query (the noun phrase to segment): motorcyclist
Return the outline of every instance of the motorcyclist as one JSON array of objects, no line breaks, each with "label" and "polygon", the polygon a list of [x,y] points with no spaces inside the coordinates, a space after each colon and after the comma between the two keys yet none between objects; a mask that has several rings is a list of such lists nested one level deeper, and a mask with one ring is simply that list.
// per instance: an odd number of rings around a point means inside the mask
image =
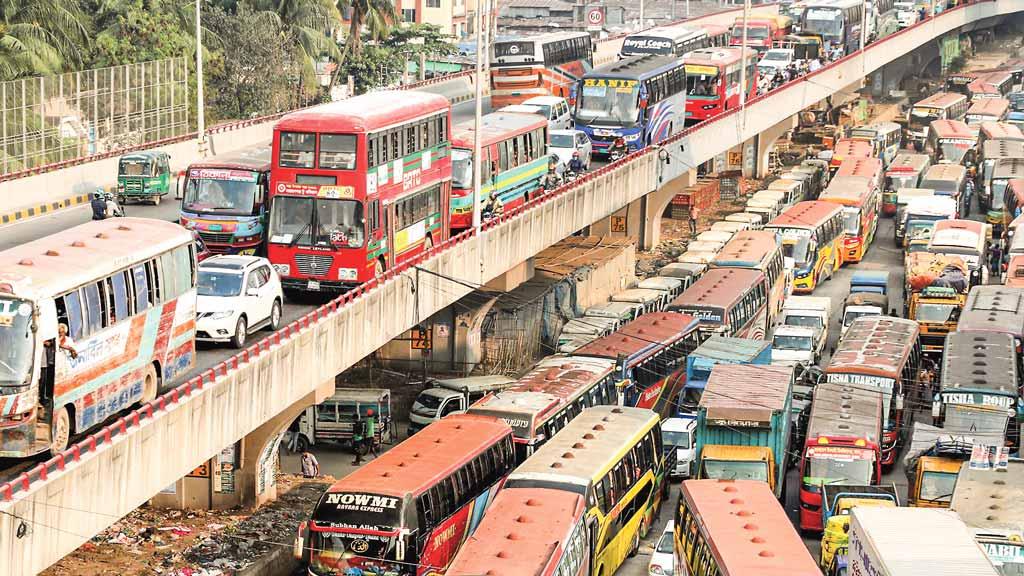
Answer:
[{"label": "motorcyclist", "polygon": [[561,184],[561,180],[557,172],[557,162],[551,161],[548,166],[548,172],[544,180],[544,187],[547,189],[552,189],[557,187]]},{"label": "motorcyclist", "polygon": [[627,148],[626,143],[624,138],[620,136],[616,138],[610,148],[609,153],[611,156],[617,153],[623,156],[627,155]]},{"label": "motorcyclist", "polygon": [[105,191],[101,188],[99,188],[94,191],[90,204],[92,211],[92,220],[102,220],[106,218],[107,203],[105,199]]},{"label": "motorcyclist", "polygon": [[106,207],[105,212],[105,217],[118,217],[123,216],[123,210],[117,202],[114,193],[106,192],[104,198]]},{"label": "motorcyclist", "polygon": [[503,215],[503,204],[496,191],[492,191],[489,195],[483,206],[482,211],[483,219],[497,218]]},{"label": "motorcyclist", "polygon": [[568,164],[568,169],[573,172],[577,174],[582,173],[585,169],[584,164],[580,158],[580,154],[579,151],[573,151],[572,158]]}]

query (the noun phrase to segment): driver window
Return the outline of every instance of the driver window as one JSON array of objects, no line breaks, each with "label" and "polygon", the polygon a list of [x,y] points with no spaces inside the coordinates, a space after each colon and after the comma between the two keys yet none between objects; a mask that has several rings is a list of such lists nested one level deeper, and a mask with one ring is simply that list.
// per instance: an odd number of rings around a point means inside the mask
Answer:
[{"label": "driver window", "polygon": [[459,399],[450,399],[442,408],[440,413],[440,417],[444,417],[455,412],[459,410],[460,406],[458,400]]},{"label": "driver window", "polygon": [[326,404],[317,408],[316,412],[317,420],[318,422],[331,423],[337,422],[336,404]]}]

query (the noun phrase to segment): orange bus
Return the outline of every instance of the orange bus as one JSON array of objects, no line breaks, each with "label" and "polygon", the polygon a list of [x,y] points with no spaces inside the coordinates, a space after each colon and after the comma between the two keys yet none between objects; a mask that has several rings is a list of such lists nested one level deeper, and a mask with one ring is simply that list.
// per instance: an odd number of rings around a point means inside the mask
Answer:
[{"label": "orange bus", "polygon": [[986,121],[1000,122],[1004,120],[1010,109],[1010,105],[1009,101],[1003,98],[985,98],[978,100],[974,100],[965,115],[965,121],[968,126],[977,126]]},{"label": "orange bus", "polygon": [[767,280],[764,274],[757,270],[733,268],[719,268],[709,270],[696,282],[668,305],[667,310],[691,315],[699,319],[699,329],[702,341],[712,335],[754,339],[766,339],[771,325],[767,323],[768,295]]},{"label": "orange bus", "polygon": [[495,41],[491,53],[491,105],[496,109],[504,106],[521,103],[532,97],[552,95],[569,98],[572,86],[592,67],[594,46],[589,34],[584,31],[572,32],[556,32],[534,36]]},{"label": "orange bus", "polygon": [[585,522],[587,507],[584,496],[570,491],[538,487],[534,488],[506,488],[499,493],[474,534],[462,547],[445,574],[449,576],[478,576],[484,574],[499,576],[590,576],[590,538]]},{"label": "orange bus", "polygon": [[884,168],[882,160],[873,156],[869,158],[848,158],[841,163],[835,175],[838,177],[847,176],[865,177],[869,179],[875,188],[881,189],[883,185]]},{"label": "orange bus", "polygon": [[295,555],[309,567],[309,574],[316,576],[367,572],[418,575],[443,573],[468,535],[472,533],[486,509],[515,465],[512,431],[509,425],[495,418],[453,413],[435,422],[334,484],[321,497],[308,521],[300,524],[294,548]]},{"label": "orange bus", "polygon": [[843,205],[844,228],[845,236],[843,243],[843,262],[861,262],[873,239],[878,223],[881,199],[881,194],[879,189],[870,178],[862,176],[838,176],[833,178],[828,187],[818,198],[822,201]]},{"label": "orange bus", "polygon": [[718,253],[711,263],[711,268],[740,268],[760,271],[765,277],[768,283],[769,300],[768,305],[768,325],[773,327],[775,316],[781,311],[785,299],[791,291],[790,279],[785,267],[782,249],[774,232],[763,230],[759,231],[745,230],[737,233]]},{"label": "orange bus", "polygon": [[749,576],[820,576],[820,570],[767,483],[754,480],[701,479],[684,481],[681,486],[679,502],[674,515],[674,535],[675,573],[693,576]]},{"label": "orange bus", "polygon": [[840,139],[833,147],[832,156],[830,160],[830,174],[834,175],[843,161],[847,158],[869,158],[873,157],[874,149],[874,143],[866,140],[856,139]]},{"label": "orange bus", "polygon": [[845,236],[844,232],[843,207],[835,203],[818,201],[804,201],[791,206],[765,226],[765,230],[774,232],[781,237],[783,256],[793,259],[793,291],[799,293],[810,293],[824,278],[830,278],[842,263],[842,244]]},{"label": "orange bus", "polygon": [[883,429],[881,443],[881,465],[886,466],[892,465],[899,451],[900,440],[905,434],[901,429],[903,425],[911,426],[910,422],[904,422],[904,404],[907,399],[905,387],[913,390],[918,381],[922,355],[918,322],[911,320],[886,316],[865,316],[856,319],[843,335],[825,371],[828,383],[848,384],[869,389],[881,391],[883,402]]}]

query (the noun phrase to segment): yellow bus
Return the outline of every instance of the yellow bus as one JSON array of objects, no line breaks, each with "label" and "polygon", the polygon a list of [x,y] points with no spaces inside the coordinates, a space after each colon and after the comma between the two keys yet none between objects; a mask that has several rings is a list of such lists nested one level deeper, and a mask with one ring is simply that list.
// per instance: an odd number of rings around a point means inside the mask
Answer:
[{"label": "yellow bus", "polygon": [[806,201],[795,204],[766,225],[765,230],[771,231],[779,235],[784,257],[793,259],[793,293],[811,293],[821,280],[830,278],[843,262],[841,250],[845,238],[843,210],[837,203],[817,201]]},{"label": "yellow bus", "polygon": [[665,476],[666,467],[658,414],[648,409],[624,407],[600,406],[585,410],[531,456],[509,476],[504,489],[543,488],[585,495],[588,508],[585,521],[591,544],[591,574],[595,576],[611,576],[627,557],[635,554],[657,515],[667,488]]}]

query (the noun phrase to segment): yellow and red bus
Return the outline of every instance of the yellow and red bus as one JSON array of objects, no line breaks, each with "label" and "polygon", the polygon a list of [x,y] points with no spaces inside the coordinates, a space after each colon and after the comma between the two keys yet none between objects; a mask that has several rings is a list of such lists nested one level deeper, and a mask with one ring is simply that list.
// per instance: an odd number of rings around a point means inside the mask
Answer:
[{"label": "yellow and red bus", "polygon": [[844,219],[843,262],[858,262],[862,260],[872,242],[878,223],[881,200],[880,191],[871,178],[863,176],[838,176],[833,178],[826,190],[821,193],[819,200],[841,205]]},{"label": "yellow and red bus", "polygon": [[702,479],[684,481],[680,488],[680,496],[674,515],[674,535],[675,573],[693,576],[755,575],[760,576],[820,576],[820,570],[767,483],[755,480]]},{"label": "yellow and red bus", "polygon": [[587,407],[618,404],[616,360],[612,359],[589,357],[570,357],[555,355],[541,360],[512,386],[504,389],[497,395],[488,395],[471,406],[467,412],[498,418],[509,424],[513,430],[517,462],[523,461]]},{"label": "yellow and red bus", "polygon": [[907,435],[902,428],[912,424],[904,419],[904,406],[907,399],[907,392],[914,390],[918,383],[922,354],[919,325],[916,321],[886,316],[864,316],[856,319],[843,335],[825,371],[827,381],[831,383],[849,384],[880,391],[883,399],[883,430],[881,440],[881,465],[892,466],[899,451],[902,438]]},{"label": "yellow and red bus", "polygon": [[767,230],[745,230],[737,233],[718,253],[711,263],[711,268],[740,268],[760,271],[765,277],[768,283],[768,326],[774,326],[776,315],[780,313],[785,299],[791,291],[791,280],[785,266],[782,247],[779,243],[775,232]]},{"label": "yellow and red bus", "polygon": [[845,237],[843,207],[833,202],[813,201],[804,201],[788,208],[765,226],[765,230],[774,232],[780,236],[783,255],[793,259],[793,293],[811,293],[822,280],[831,277],[843,263],[842,250]]},{"label": "yellow and red bus", "polygon": [[[154,219],[120,218],[89,222],[0,252],[0,340],[4,356],[0,364],[0,458],[24,458],[49,451],[55,455],[64,451],[74,435],[84,433],[137,402],[152,402],[160,389],[188,371],[195,364],[196,264],[197,255],[192,232],[174,223]],[[66,326],[68,342],[62,346],[58,327]]]},{"label": "yellow and red bus", "polygon": [[[483,205],[491,194],[497,194],[505,209],[514,209],[528,202],[542,187],[542,179],[547,174],[549,157],[547,153],[548,121],[539,115],[503,112],[494,112],[481,118],[481,148],[482,156],[480,201]],[[472,226],[473,212],[473,162],[475,130],[475,120],[469,119],[453,126],[452,147],[452,182],[450,227],[453,235]]]},{"label": "yellow and red bus", "polygon": [[[587,551],[592,575],[612,576],[627,557],[637,552],[643,539],[652,526],[668,488],[666,476],[666,455],[663,448],[659,417],[654,411],[638,408],[602,406],[585,410],[509,476],[503,490],[550,489],[584,496],[587,507],[584,524],[589,532],[590,547]],[[553,541],[542,544],[548,550],[560,546]],[[506,547],[515,542],[500,542],[492,545]],[[532,574],[537,572],[516,572],[509,575]],[[506,541],[505,534],[498,534]]]},{"label": "yellow and red bus", "polygon": [[571,87],[583,77],[584,73],[592,68],[594,47],[590,35],[586,31],[573,32],[556,32],[534,36],[495,41],[490,59],[491,103],[495,109],[514,104],[519,104],[532,97],[551,95],[569,98]]},{"label": "yellow and red bus", "polygon": [[800,466],[800,529],[810,531],[823,530],[822,505],[822,486],[826,484],[859,485],[875,485],[881,480],[881,440],[883,413],[882,393],[871,387],[869,381],[864,384],[820,382],[814,389],[809,421]]},{"label": "yellow and red bus", "polygon": [[486,574],[492,576],[590,576],[590,537],[585,520],[587,516],[587,504],[583,495],[567,490],[541,487],[503,488],[473,534],[461,548],[446,572],[446,576],[478,576]]},{"label": "yellow and red bus", "polygon": [[740,81],[741,59],[746,63],[748,92],[747,99],[753,98],[756,94],[757,84],[757,52],[751,47],[744,49],[737,47],[726,47],[704,48],[689,52],[682,57],[686,72],[686,125],[689,126],[703,121],[739,106],[741,91]]},{"label": "yellow and red bus", "polygon": [[674,398],[685,379],[685,359],[698,345],[698,321],[695,317],[680,313],[655,311],[645,314],[621,327],[617,331],[582,346],[572,353],[572,358],[585,357],[604,358],[616,362],[618,387],[625,405],[651,409],[655,409],[663,404],[661,398]]},{"label": "yellow and red bus", "polygon": [[294,555],[308,566],[309,573],[315,576],[330,576],[355,572],[408,574],[419,576],[443,573],[464,541],[473,531],[515,464],[511,427],[499,419],[463,414],[453,414],[435,422],[334,484],[322,495],[309,520],[300,524],[294,547]]},{"label": "yellow and red bus", "polygon": [[717,268],[708,270],[702,277],[668,305],[667,310],[683,313],[698,318],[702,341],[712,335],[766,340],[771,325],[768,322],[768,282],[764,274],[758,270],[734,268]]},{"label": "yellow and red bus", "polygon": [[417,256],[448,238],[451,183],[450,125],[451,107],[448,99],[440,95],[414,91],[381,91],[290,113],[275,124],[272,148],[271,203],[267,253],[287,290],[343,291],[380,275],[387,269]]}]

